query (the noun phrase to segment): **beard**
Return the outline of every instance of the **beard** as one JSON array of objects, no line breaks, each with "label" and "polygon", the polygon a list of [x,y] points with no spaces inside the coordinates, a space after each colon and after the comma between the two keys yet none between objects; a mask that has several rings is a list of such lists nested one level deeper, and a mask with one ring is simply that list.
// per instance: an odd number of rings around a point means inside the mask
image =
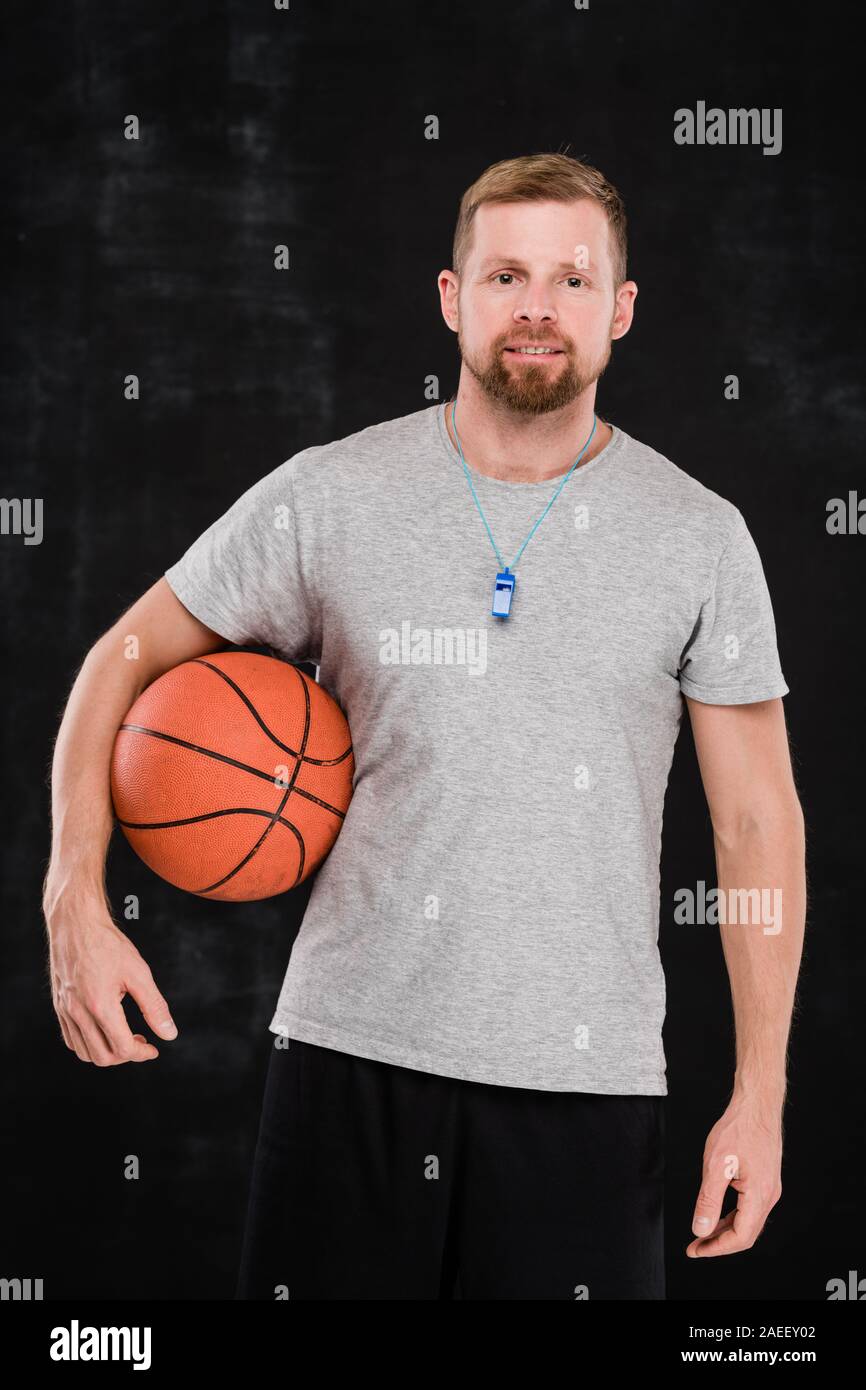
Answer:
[{"label": "beard", "polygon": [[[577,353],[573,344],[558,335],[557,342],[562,344],[564,361],[557,366],[534,363],[532,359],[514,357],[512,364],[504,350],[507,343],[515,338],[514,334],[505,335],[492,344],[487,356],[469,354],[458,326],[458,345],[463,362],[482,390],[489,399],[516,413],[528,415],[542,415],[565,407],[576,399],[601,377],[610,359],[612,346],[609,341],[596,361],[588,361]],[[532,340],[542,346],[545,341],[543,335],[535,334]]]}]

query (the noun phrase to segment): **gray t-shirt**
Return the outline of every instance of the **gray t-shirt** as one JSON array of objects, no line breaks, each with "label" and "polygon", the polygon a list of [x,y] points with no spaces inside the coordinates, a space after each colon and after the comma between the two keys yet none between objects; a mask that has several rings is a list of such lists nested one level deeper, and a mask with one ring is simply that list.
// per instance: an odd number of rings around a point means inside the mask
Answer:
[{"label": "gray t-shirt", "polygon": [[[772,610],[759,555],[739,509],[617,426],[602,452],[574,470],[519,558],[510,617],[490,615],[499,564],[438,404],[295,454],[247,490],[165,574],[188,611],[233,644],[265,644],[289,662],[311,661],[350,722],[355,760],[354,792],[341,832],[318,872],[269,1030],[347,1053],[456,1078],[552,1091],[667,1095],[664,1048],[665,981],[658,950],[660,845],[664,794],[684,707],[683,694],[710,704],[741,704],[785,695]],[[513,484],[469,468],[474,488],[505,565],[514,557],[562,479]]]}]

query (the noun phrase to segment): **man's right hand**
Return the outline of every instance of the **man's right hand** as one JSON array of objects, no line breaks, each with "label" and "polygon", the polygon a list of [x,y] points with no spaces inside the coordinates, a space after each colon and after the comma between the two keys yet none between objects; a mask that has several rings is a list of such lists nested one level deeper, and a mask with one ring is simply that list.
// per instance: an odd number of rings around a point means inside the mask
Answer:
[{"label": "man's right hand", "polygon": [[82,1060],[102,1067],[157,1058],[159,1050],[141,1034],[132,1034],[121,1001],[130,993],[151,1029],[162,1038],[172,1039],[178,1035],[166,1001],[157,988],[149,967],[130,939],[115,924],[105,901],[91,897],[74,903],[56,901],[44,909],[48,932],[52,999],[66,1045]]},{"label": "man's right hand", "polygon": [[[227,640],[204,625],[185,608],[162,575],[91,647],[76,676],[56,739],[52,763],[52,849],[43,887],[42,904],[49,937],[52,999],[65,1042],[80,1059],[104,1067],[126,1061],[147,1061],[159,1056],[158,1049],[143,1036],[131,1032],[121,1003],[129,993],[156,1034],[166,1040],[177,1036],[166,1001],[157,989],[147,963],[113,920],[104,889],[104,865],[115,820],[110,788],[111,762],[117,732],[136,697],[166,670],[226,646]],[[135,660],[130,658],[129,638],[136,636]]]}]

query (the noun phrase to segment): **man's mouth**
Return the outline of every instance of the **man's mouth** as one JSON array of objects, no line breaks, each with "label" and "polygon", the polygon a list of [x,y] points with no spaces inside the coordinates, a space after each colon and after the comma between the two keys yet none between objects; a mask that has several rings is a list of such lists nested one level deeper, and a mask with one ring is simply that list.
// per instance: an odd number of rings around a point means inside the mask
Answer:
[{"label": "man's mouth", "polygon": [[541,346],[521,346],[517,347],[505,347],[505,351],[516,355],[531,356],[547,356],[562,355],[562,350],[554,348]]}]

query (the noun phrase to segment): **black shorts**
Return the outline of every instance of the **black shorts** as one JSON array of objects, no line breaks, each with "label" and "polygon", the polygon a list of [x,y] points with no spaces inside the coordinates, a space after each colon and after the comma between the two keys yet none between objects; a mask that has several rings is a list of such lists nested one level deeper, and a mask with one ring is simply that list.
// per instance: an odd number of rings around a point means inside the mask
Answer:
[{"label": "black shorts", "polygon": [[448,1300],[453,1299],[664,1299],[663,1210],[665,1096],[543,1091],[447,1078],[294,1040],[271,1048],[236,1295],[238,1299]]}]

